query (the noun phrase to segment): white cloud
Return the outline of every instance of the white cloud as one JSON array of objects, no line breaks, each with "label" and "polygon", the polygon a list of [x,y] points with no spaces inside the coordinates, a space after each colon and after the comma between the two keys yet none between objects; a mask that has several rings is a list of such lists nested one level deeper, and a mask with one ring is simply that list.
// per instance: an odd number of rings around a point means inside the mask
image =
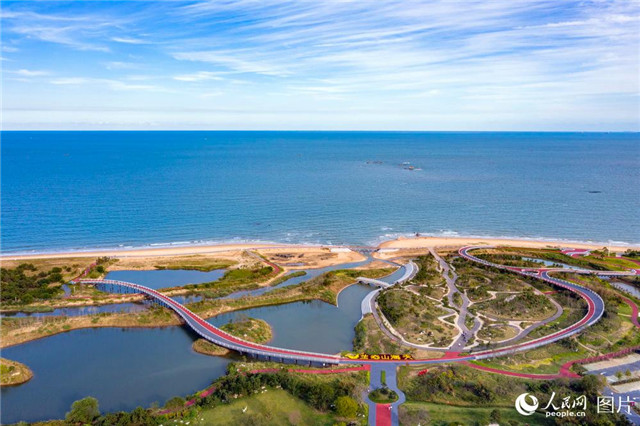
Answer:
[{"label": "white cloud", "polygon": [[105,63],[105,67],[110,70],[111,70],[134,69],[139,68],[139,64],[130,62],[118,61],[111,61]]},{"label": "white cloud", "polygon": [[160,86],[145,84],[133,84],[125,82],[119,80],[98,78],[70,77],[65,78],[60,78],[49,81],[52,85],[67,85],[71,86],[92,85],[102,88],[105,86],[112,90],[129,91],[165,91],[166,89]]},{"label": "white cloud", "polygon": [[138,38],[128,37],[112,37],[111,40],[117,42],[127,44],[145,44],[148,42],[146,41]]},{"label": "white cloud", "polygon": [[[326,128],[352,120],[355,128],[384,126],[390,128],[455,126],[455,121],[481,129],[500,123],[544,128],[546,119],[558,123],[613,126],[618,115],[621,128],[637,128],[640,57],[640,2],[622,0],[553,2],[545,0],[470,0],[463,3],[446,0],[408,1],[399,0],[318,2],[230,0],[184,4],[176,2],[136,3],[136,8],[120,3],[95,2],[84,8],[67,7],[68,13],[50,14],[10,10],[3,12],[3,31],[21,50],[10,56],[18,68],[29,69],[35,62],[56,76],[73,73],[74,77],[47,79],[58,94],[69,95],[64,86],[83,85],[119,92],[118,100],[128,91],[136,95],[134,100],[149,113],[149,121],[158,122],[156,105],[190,104],[195,97],[203,104],[229,105],[229,114],[250,116],[249,104],[279,116],[278,123],[289,123],[292,112],[307,111],[308,128]],[[61,68],[29,59],[28,46],[41,40],[75,49],[61,63]],[[597,112],[601,104],[609,105],[605,120],[597,121]],[[168,81],[185,83],[173,92],[161,86]],[[8,94],[7,105],[25,97]],[[126,69],[145,69],[138,75],[127,75]],[[96,103],[113,101],[113,97],[95,98]],[[321,127],[317,120],[336,120]],[[127,55],[118,55],[125,43]],[[35,2],[33,11],[44,9]],[[42,95],[34,89],[34,100]]]},{"label": "white cloud", "polygon": [[173,79],[175,80],[187,82],[195,82],[213,80],[224,80],[218,73],[203,71],[198,72],[189,74],[179,75],[174,76]]},{"label": "white cloud", "polygon": [[37,77],[49,75],[50,73],[49,71],[41,70],[36,70],[20,69],[18,70],[5,70],[5,72],[19,76],[24,77]]}]

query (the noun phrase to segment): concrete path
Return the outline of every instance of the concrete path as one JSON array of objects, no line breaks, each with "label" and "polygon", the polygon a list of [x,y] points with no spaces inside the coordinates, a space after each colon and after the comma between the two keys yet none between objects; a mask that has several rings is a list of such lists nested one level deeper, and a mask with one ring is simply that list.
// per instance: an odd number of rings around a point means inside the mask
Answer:
[{"label": "concrete path", "polygon": [[[431,254],[439,264],[442,270],[442,276],[444,277],[449,289],[448,297],[449,305],[457,309],[459,313],[456,323],[456,325],[460,331],[459,335],[449,348],[452,351],[459,352],[463,350],[467,343],[480,327],[482,324],[479,318],[474,318],[474,325],[470,331],[466,324],[466,320],[468,313],[468,308],[470,301],[466,294],[459,291],[456,285],[456,282],[458,277],[454,270],[449,265],[446,261],[439,256],[433,248],[428,248]],[[459,306],[454,302],[454,297],[457,292],[460,296],[463,303]]]},{"label": "concrete path", "polygon": [[[397,386],[397,382],[396,365],[379,363],[371,365],[370,376],[370,391],[383,387],[381,376],[382,371],[385,371],[386,379],[385,379],[387,388],[397,393],[400,398],[392,404],[377,404],[366,398],[367,403],[369,407],[369,426],[388,425],[395,426],[399,426],[398,409],[399,405],[405,402],[406,398],[403,392]],[[382,415],[382,410],[387,410],[391,416]]]}]

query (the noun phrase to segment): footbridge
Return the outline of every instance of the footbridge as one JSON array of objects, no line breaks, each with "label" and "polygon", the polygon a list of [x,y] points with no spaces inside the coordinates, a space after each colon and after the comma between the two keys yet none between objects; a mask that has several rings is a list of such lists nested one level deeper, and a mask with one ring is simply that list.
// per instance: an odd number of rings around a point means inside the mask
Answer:
[{"label": "footbridge", "polygon": [[[395,363],[399,365],[409,363],[424,364],[468,361],[489,358],[527,350],[554,342],[577,333],[598,321],[604,312],[604,302],[597,293],[585,287],[551,276],[544,268],[534,271],[521,271],[517,268],[494,264],[469,254],[470,250],[489,247],[463,247],[459,252],[460,256],[469,260],[490,266],[511,271],[543,280],[555,286],[561,287],[573,292],[584,298],[588,305],[588,312],[580,321],[566,328],[549,335],[515,345],[468,353],[451,352],[440,358],[432,358],[405,360],[363,360],[335,355],[280,348],[253,343],[234,336],[212,325],[183,305],[156,290],[140,285],[123,281],[99,279],[77,279],[74,283],[91,284],[104,291],[110,292],[143,294],[156,303],[176,312],[194,332],[203,338],[215,344],[246,355],[274,362],[304,364],[324,366],[342,363],[351,364]],[[370,306],[375,293],[394,284],[379,280],[372,280],[382,288],[370,293],[364,302]],[[395,284],[411,274],[405,272],[401,278],[391,282]],[[417,268],[414,264],[411,268],[414,275]],[[570,273],[574,270],[564,270]]]},{"label": "footbridge", "polygon": [[165,295],[153,289],[132,283],[114,280],[101,280],[83,279],[76,281],[83,284],[91,284],[104,291],[122,293],[141,293],[152,299],[156,303],[172,310],[178,314],[192,330],[205,339],[215,344],[240,353],[269,361],[279,362],[302,363],[313,365],[325,366],[340,363],[340,357],[336,355],[325,354],[278,348],[252,343],[234,336],[210,324],[184,306]]},{"label": "footbridge", "polygon": [[625,271],[595,270],[580,268],[571,268],[571,269],[559,267],[522,267],[506,266],[494,263],[470,254],[469,252],[473,250],[486,249],[492,249],[496,246],[470,246],[459,249],[459,255],[465,259],[491,267],[497,268],[530,275],[538,275],[544,272],[550,273],[555,272],[564,272],[585,275],[593,275],[605,277],[632,276],[640,275],[640,269],[632,269]]},{"label": "footbridge", "polygon": [[363,277],[358,277],[356,279],[358,283],[383,288],[387,288],[393,285],[392,283],[389,283],[381,280]]}]

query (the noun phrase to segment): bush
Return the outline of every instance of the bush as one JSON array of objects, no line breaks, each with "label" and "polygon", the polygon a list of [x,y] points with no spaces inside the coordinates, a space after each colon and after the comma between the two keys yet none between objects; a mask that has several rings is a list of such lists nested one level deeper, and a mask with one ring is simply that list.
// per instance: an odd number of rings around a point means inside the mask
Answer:
[{"label": "bush", "polygon": [[185,399],[179,396],[175,396],[166,402],[165,407],[166,408],[172,410],[183,408],[185,403]]},{"label": "bush", "polygon": [[336,399],[335,404],[336,413],[341,417],[352,418],[356,416],[358,409],[358,403],[352,398],[348,396],[341,396]]},{"label": "bush", "polygon": [[98,403],[98,399],[91,397],[86,397],[86,398],[76,401],[72,404],[70,412],[66,413],[65,418],[67,422],[75,424],[79,423],[84,424],[93,422],[100,415]]}]

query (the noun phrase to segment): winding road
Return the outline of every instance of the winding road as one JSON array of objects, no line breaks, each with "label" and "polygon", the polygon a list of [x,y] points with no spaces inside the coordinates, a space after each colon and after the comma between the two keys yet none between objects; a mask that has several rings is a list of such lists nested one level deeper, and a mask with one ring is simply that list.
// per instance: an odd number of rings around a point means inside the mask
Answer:
[{"label": "winding road", "polygon": [[[462,353],[455,350],[449,351],[443,357],[407,360],[356,360],[338,355],[303,351],[257,344],[236,337],[210,324],[185,306],[158,291],[138,284],[120,281],[99,279],[79,279],[74,282],[94,285],[100,289],[110,292],[139,293],[144,294],[155,302],[176,312],[192,330],[205,339],[215,344],[240,353],[269,361],[324,366],[339,364],[357,364],[368,365],[375,371],[385,370],[388,378],[395,377],[395,370],[397,366],[409,363],[414,364],[426,364],[456,362],[465,362],[495,357],[528,350],[560,340],[575,334],[592,325],[600,319],[604,312],[604,302],[598,294],[588,288],[548,275],[553,272],[566,272],[607,276],[632,275],[640,275],[640,269],[628,272],[594,271],[581,269],[577,270],[569,270],[561,268],[521,268],[495,264],[470,254],[472,250],[493,248],[489,246],[472,246],[460,248],[458,254],[465,259],[491,267],[507,270],[529,277],[535,277],[557,287],[571,291],[581,297],[587,302],[588,308],[586,315],[579,321],[568,327],[549,335],[518,344],[474,352]],[[392,405],[390,411],[391,424],[396,425],[398,420],[397,409],[399,402]],[[415,272],[412,265],[407,267],[413,273],[406,273],[391,285],[409,280]],[[464,325],[464,316],[460,315],[461,326],[466,332],[470,332]],[[375,297],[370,297],[366,303],[372,305]],[[456,348],[463,346],[459,344]]]}]

